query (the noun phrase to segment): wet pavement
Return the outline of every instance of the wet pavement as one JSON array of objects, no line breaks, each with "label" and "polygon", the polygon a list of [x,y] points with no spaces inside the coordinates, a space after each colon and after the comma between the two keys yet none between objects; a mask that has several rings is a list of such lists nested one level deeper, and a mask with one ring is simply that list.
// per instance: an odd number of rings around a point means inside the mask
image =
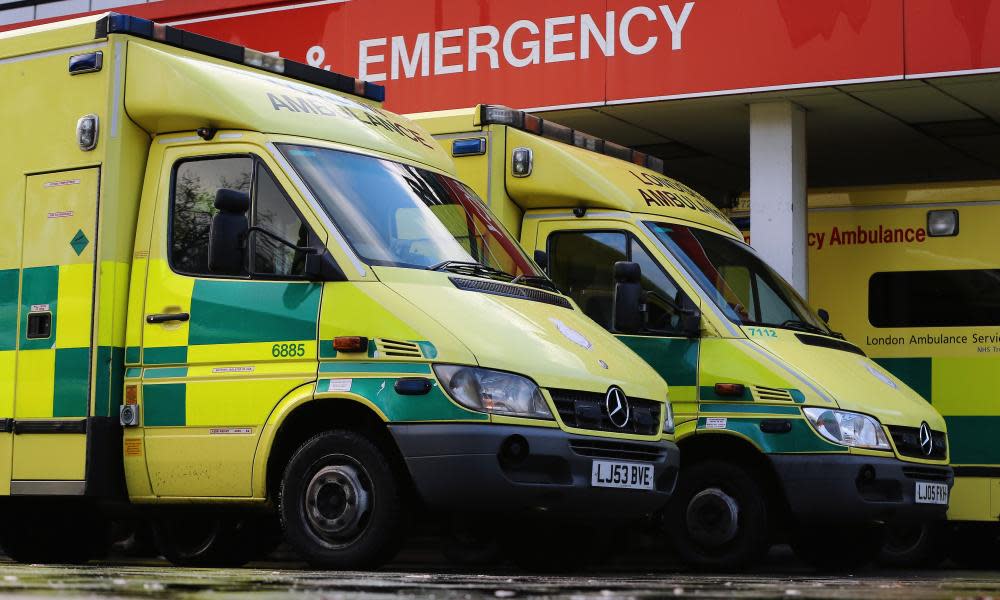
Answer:
[{"label": "wet pavement", "polygon": [[439,566],[418,566],[398,565],[372,573],[314,571],[285,564],[263,565],[242,569],[183,569],[156,562],[129,565],[97,564],[79,567],[47,567],[4,562],[0,564],[0,594],[9,597],[164,598],[259,599],[284,597],[338,599],[425,598],[465,600],[484,598],[565,598],[574,599],[694,597],[699,598],[894,598],[905,599],[983,598],[1000,596],[1000,572],[946,571],[906,573],[871,570],[855,575],[823,576],[799,568],[787,573],[769,567],[756,573],[740,575],[711,575],[657,571],[630,572],[619,570],[568,576],[533,576],[500,571],[481,574],[469,571],[458,572]]}]

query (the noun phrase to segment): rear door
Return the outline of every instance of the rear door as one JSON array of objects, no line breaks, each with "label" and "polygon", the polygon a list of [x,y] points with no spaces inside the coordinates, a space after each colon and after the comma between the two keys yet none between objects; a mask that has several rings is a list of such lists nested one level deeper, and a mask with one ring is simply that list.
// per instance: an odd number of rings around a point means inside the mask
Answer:
[{"label": "rear door", "polygon": [[16,494],[70,494],[83,493],[86,455],[86,419],[89,415],[92,365],[92,342],[99,169],[92,168],[27,176],[26,181],[20,278],[20,293],[15,384],[13,453],[11,493]]}]

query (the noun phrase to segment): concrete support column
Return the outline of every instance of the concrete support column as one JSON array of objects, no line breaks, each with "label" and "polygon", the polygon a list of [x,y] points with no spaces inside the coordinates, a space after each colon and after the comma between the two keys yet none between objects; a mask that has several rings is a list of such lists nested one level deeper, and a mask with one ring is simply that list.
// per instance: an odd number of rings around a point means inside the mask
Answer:
[{"label": "concrete support column", "polygon": [[806,298],[808,292],[806,201],[806,145],[805,112],[798,106],[786,101],[756,103],[750,106],[751,230],[751,244],[767,262]]}]

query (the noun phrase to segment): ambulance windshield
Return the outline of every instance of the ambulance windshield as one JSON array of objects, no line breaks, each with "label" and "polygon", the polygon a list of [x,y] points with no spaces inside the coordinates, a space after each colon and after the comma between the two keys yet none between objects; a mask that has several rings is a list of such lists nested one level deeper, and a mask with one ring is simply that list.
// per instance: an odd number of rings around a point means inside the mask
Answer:
[{"label": "ambulance windshield", "polygon": [[791,286],[743,243],[732,238],[704,230],[681,225],[647,222],[647,226],[678,260],[730,319],[741,324],[793,329],[829,335],[830,330]]},{"label": "ambulance windshield", "polygon": [[541,275],[512,238],[468,187],[452,178],[413,166],[355,153],[311,146],[278,144],[280,151],[288,160],[361,259],[371,265],[456,271],[491,278],[512,279],[516,276],[537,277]]}]

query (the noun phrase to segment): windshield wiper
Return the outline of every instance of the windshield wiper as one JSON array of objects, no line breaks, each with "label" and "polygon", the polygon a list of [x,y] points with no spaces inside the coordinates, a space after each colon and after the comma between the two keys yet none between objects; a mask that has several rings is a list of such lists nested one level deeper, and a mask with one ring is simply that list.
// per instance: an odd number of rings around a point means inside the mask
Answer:
[{"label": "windshield wiper", "polygon": [[782,323],[780,327],[797,330],[826,335],[830,333],[819,327],[800,320],[790,319]]},{"label": "windshield wiper", "polygon": [[515,284],[519,284],[548,290],[557,293],[561,293],[552,281],[548,277],[542,276],[527,275],[521,274],[509,282]]},{"label": "windshield wiper", "polygon": [[436,271],[446,271],[459,274],[476,275],[494,279],[499,278],[508,281],[514,280],[514,276],[501,270],[486,266],[480,263],[471,261],[446,260],[426,268],[429,270]]}]

